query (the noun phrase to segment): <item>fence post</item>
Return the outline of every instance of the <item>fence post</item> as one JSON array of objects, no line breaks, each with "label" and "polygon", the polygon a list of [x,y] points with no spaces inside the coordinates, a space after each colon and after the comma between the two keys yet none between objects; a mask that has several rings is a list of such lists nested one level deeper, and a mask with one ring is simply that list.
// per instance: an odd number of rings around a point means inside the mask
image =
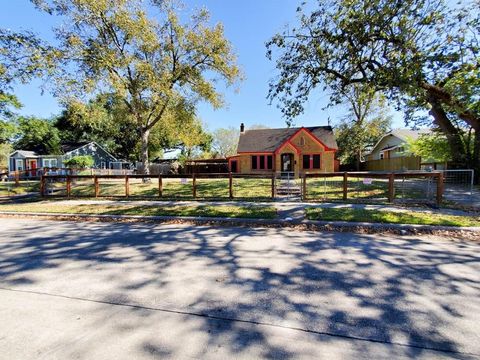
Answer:
[{"label": "fence post", "polygon": [[41,176],[40,185],[40,194],[43,198],[45,195],[45,176],[43,175]]},{"label": "fence post", "polygon": [[196,180],[195,173],[193,173],[192,176],[192,186],[193,194],[193,198],[196,198]]},{"label": "fence post", "polygon": [[272,174],[271,183],[271,198],[274,199],[275,197],[275,176],[276,175]]},{"label": "fence post", "polygon": [[302,181],[302,186],[303,200],[304,202],[307,198],[307,175],[308,174],[304,173]]},{"label": "fence post", "polygon": [[347,200],[348,192],[348,173],[346,172],[344,172],[343,177],[343,199],[344,201]]},{"label": "fence post", "polygon": [[95,174],[94,179],[95,195],[95,197],[98,197],[99,195],[99,185],[98,178]]},{"label": "fence post", "polygon": [[442,202],[443,194],[444,188],[443,190],[444,185],[443,174],[441,171],[439,174],[438,172],[437,183],[437,188],[436,201],[438,206],[440,206]]},{"label": "fence post", "polygon": [[71,176],[69,175],[67,175],[66,180],[66,193],[67,197],[70,197],[71,195]]},{"label": "fence post", "polygon": [[163,195],[163,182],[162,177],[163,176],[159,175],[158,182],[158,193],[159,197],[162,197]]},{"label": "fence post", "polygon": [[125,177],[125,195],[128,199],[129,195],[129,178],[127,174]]},{"label": "fence post", "polygon": [[394,173],[390,173],[388,177],[389,181],[388,186],[388,199],[389,203],[393,203],[395,194],[394,193],[394,183],[395,175]]},{"label": "fence post", "polygon": [[229,198],[232,199],[233,197],[233,179],[232,174],[233,173],[229,172]]},{"label": "fence post", "polygon": [[19,179],[20,175],[19,171],[16,171],[15,174],[15,185],[18,186],[19,186]]}]

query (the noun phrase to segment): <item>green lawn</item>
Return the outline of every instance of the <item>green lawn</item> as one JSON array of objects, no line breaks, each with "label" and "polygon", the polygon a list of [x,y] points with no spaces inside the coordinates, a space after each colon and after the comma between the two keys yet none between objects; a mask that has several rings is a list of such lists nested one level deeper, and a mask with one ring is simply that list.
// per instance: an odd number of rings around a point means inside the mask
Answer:
[{"label": "green lawn", "polygon": [[15,182],[9,182],[0,182],[0,196],[4,196],[15,195],[23,194],[31,192],[39,192],[40,185],[38,181],[20,181],[19,185],[15,185]]},{"label": "green lawn", "polygon": [[[247,178],[233,178],[233,196],[238,199],[261,199],[266,200],[271,198],[271,179]],[[222,179],[207,179],[201,178],[196,180],[196,196],[200,199],[229,199],[229,180],[224,178]],[[163,179],[162,186],[162,197],[170,199],[193,199],[193,186],[191,178],[180,179],[179,177],[172,179]],[[159,196],[159,187],[158,178],[153,177],[149,183],[145,183],[140,179],[131,178],[129,182],[129,196],[134,197],[155,198]],[[123,179],[99,179],[99,184],[100,196],[104,197],[125,196],[125,183]],[[72,197],[79,196],[90,197],[94,197],[94,186],[93,179],[78,179],[72,182],[71,193]],[[57,182],[48,184],[48,189],[55,189],[54,195],[66,196],[66,184],[63,182]]]},{"label": "green lawn", "polygon": [[246,218],[256,218],[271,219],[276,217],[276,208],[269,206],[208,206],[204,205],[194,206],[169,206],[163,207],[143,205],[142,206],[126,204],[118,205],[107,204],[79,205],[67,205],[46,201],[39,202],[31,202],[0,204],[0,211],[27,212],[54,213],[83,214],[133,215],[156,216],[190,216],[213,217]]},{"label": "green lawn", "polygon": [[447,226],[480,226],[480,216],[459,216],[438,214],[434,214],[423,212],[398,212],[375,210],[370,210],[346,208],[306,208],[306,215],[307,219],[312,220],[339,221],[381,223],[406,224],[444,225]]}]

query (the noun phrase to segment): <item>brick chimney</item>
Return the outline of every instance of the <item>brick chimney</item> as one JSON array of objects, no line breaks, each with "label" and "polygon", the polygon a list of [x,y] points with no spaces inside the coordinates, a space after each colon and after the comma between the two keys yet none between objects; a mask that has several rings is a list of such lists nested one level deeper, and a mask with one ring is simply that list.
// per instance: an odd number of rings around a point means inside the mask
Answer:
[{"label": "brick chimney", "polygon": [[244,123],[241,123],[240,128],[240,133],[244,133],[245,129]]}]

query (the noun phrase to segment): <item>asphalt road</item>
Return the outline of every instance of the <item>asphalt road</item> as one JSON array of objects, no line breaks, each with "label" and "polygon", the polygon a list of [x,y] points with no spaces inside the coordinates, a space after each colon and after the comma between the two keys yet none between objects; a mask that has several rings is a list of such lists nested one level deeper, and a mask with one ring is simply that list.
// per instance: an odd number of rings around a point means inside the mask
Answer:
[{"label": "asphalt road", "polygon": [[392,358],[480,358],[480,244],[432,237],[407,237],[342,233],[297,232],[290,229],[257,229],[139,224],[83,223],[9,219],[0,219],[0,359],[62,359],[251,358],[379,359]]}]

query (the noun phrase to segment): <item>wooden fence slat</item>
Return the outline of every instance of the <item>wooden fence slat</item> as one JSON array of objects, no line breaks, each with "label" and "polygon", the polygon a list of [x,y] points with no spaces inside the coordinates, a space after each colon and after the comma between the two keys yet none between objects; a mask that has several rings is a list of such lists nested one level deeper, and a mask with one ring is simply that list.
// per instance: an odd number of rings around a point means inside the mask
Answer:
[{"label": "wooden fence slat", "polygon": [[443,174],[441,171],[439,174],[438,172],[437,182],[437,186],[436,201],[438,206],[440,206],[443,200],[444,184]]},{"label": "wooden fence slat", "polygon": [[94,176],[94,183],[95,193],[95,197],[98,197],[100,194],[99,184],[98,177],[96,176]]},{"label": "wooden fence slat", "polygon": [[128,198],[130,195],[130,188],[129,177],[127,176],[125,176],[125,196]]},{"label": "wooden fence slat", "polygon": [[71,182],[72,180],[70,175],[67,175],[66,180],[66,193],[67,197],[70,197],[71,195]]},{"label": "wooden fence slat", "polygon": [[163,176],[159,175],[158,182],[158,193],[159,197],[162,197],[163,195],[163,182],[162,177]]},{"label": "wooden fence slat", "polygon": [[343,200],[347,200],[348,194],[348,174],[349,173],[345,172],[343,174]]},{"label": "wooden fence slat", "polygon": [[196,198],[196,176],[194,173],[192,176],[192,184],[193,198]]},{"label": "wooden fence slat", "polygon": [[302,181],[302,190],[303,200],[305,201],[307,198],[307,178],[305,174],[304,175]]},{"label": "wooden fence slat", "polygon": [[232,199],[233,199],[233,180],[232,173],[229,173],[229,198]]},{"label": "wooden fence slat", "polygon": [[44,176],[44,175],[41,176],[40,185],[40,194],[43,198],[45,196],[46,190],[45,188],[46,180]]},{"label": "wooden fence slat", "polygon": [[275,175],[272,175],[271,182],[271,198],[274,199],[275,197]]},{"label": "wooden fence slat", "polygon": [[388,201],[393,204],[395,195],[394,192],[394,187],[395,175],[394,173],[390,173],[388,179],[389,180],[388,185]]}]

